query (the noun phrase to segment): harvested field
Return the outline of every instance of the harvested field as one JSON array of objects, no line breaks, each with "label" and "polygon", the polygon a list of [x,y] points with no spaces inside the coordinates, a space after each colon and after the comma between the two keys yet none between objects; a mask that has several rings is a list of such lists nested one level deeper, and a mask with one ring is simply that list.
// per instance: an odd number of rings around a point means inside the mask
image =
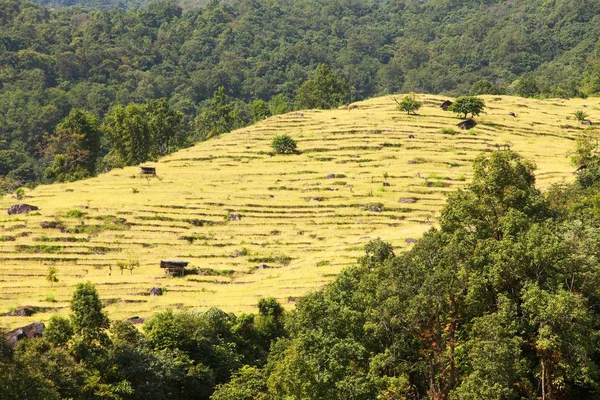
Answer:
[{"label": "harvested field", "polygon": [[[27,192],[24,202],[40,208],[27,214],[1,215],[0,266],[0,314],[24,307],[38,307],[34,316],[0,316],[0,326],[11,327],[49,318],[54,312],[65,314],[75,283],[88,280],[97,285],[111,318],[122,319],[137,315],[146,318],[163,309],[218,307],[235,313],[253,311],[260,297],[273,296],[290,308],[298,297],[331,281],[341,269],[353,264],[367,241],[379,237],[392,242],[398,252],[411,246],[412,241],[434,225],[446,194],[464,186],[471,176],[471,162],[477,155],[508,147],[537,162],[538,185],[543,188],[560,180],[572,180],[574,175],[568,159],[576,136],[582,129],[571,115],[577,109],[598,110],[600,99],[543,101],[502,96],[484,96],[489,111],[476,118],[477,126],[470,131],[451,130],[461,119],[437,107],[445,98],[440,96],[418,95],[426,104],[415,117],[398,112],[389,95],[329,111],[305,111],[272,117],[257,124],[180,151],[150,165],[156,167],[156,176],[140,176],[138,166],[115,170],[92,179],[74,183],[43,186]],[[272,155],[270,139],[284,132],[298,141],[299,155]],[[164,258],[190,261],[185,277],[167,276],[159,266]],[[58,283],[50,284],[45,278],[50,266],[57,268]],[[8,195],[0,201],[3,210],[20,202]],[[163,288],[163,296],[148,296],[152,287]]]}]

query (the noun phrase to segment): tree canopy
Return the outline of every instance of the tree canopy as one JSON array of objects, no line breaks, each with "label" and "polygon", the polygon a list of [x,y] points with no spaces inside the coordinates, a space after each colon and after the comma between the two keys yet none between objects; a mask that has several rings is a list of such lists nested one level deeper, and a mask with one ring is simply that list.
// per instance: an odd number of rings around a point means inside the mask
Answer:
[{"label": "tree canopy", "polygon": [[[453,96],[484,93],[568,97],[600,94],[600,28],[593,18],[600,13],[598,2],[559,0],[550,3],[537,0],[480,2],[472,0],[460,2],[384,2],[372,0],[353,3],[297,1],[236,0],[229,2],[215,2],[183,12],[182,7],[168,0],[146,5],[146,1],[84,1],[84,5],[103,10],[74,7],[47,8],[28,1],[6,0],[0,4],[0,144],[0,175],[10,191],[28,182],[78,179],[121,164],[135,163],[161,156],[191,141],[207,138],[267,116],[265,102],[272,116],[296,107],[327,108],[376,95],[401,92],[442,93]],[[73,110],[87,113],[80,123],[93,116],[103,127],[99,149],[95,137],[64,121]],[[136,134],[127,138],[139,151],[121,154],[114,133],[124,127]],[[53,7],[76,4],[76,0],[40,1]],[[127,116],[120,126],[114,120],[119,112]],[[40,149],[48,147],[52,150],[40,155]],[[151,117],[164,111],[163,117]]]}]

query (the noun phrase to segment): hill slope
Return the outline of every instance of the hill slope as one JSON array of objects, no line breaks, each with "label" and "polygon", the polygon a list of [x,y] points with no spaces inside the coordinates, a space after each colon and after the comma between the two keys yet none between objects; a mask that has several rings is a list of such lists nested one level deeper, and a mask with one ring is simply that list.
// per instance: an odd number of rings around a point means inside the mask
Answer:
[{"label": "hill slope", "polygon": [[[69,184],[41,185],[21,201],[41,207],[37,213],[0,217],[3,230],[0,246],[0,312],[27,305],[48,308],[41,316],[0,318],[0,325],[13,326],[31,319],[46,319],[56,309],[67,306],[74,283],[87,279],[97,285],[113,319],[138,315],[146,317],[164,308],[217,306],[232,312],[251,311],[260,297],[273,296],[291,306],[295,298],[330,281],[343,267],[352,264],[370,239],[378,237],[391,241],[399,252],[409,244],[405,243],[434,225],[446,193],[463,186],[470,176],[471,161],[482,152],[491,151],[509,142],[514,150],[537,163],[538,184],[545,188],[552,182],[574,177],[567,156],[581,127],[570,117],[576,109],[585,109],[592,115],[600,113],[600,99],[542,101],[511,97],[484,97],[488,106],[474,131],[466,132],[456,129],[459,118],[438,108],[444,97],[420,95],[425,104],[417,117],[398,113],[390,96],[356,103],[347,108],[327,111],[306,111],[281,115],[178,152],[156,163],[158,178],[140,178],[137,166],[113,171],[96,178]],[[270,156],[271,137],[284,132],[296,138],[301,155]],[[160,259],[187,259],[196,273],[182,277],[166,277],[159,266]],[[57,267],[59,282],[51,285],[45,280],[49,266]],[[120,271],[117,262],[139,261],[140,266],[132,271]],[[147,297],[148,291],[154,286],[168,289],[163,297]],[[5,195],[0,204],[3,210],[20,201]],[[241,214],[241,221],[229,221],[230,213]],[[458,131],[453,135],[441,132],[450,126]],[[385,175],[390,186],[383,185]]]}]

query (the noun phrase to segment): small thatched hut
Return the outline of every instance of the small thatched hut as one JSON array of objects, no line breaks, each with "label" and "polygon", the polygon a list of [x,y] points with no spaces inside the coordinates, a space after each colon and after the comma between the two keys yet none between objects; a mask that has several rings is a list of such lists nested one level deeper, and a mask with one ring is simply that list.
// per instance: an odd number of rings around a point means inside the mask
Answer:
[{"label": "small thatched hut", "polygon": [[463,121],[456,125],[461,129],[464,130],[468,130],[473,128],[478,124],[472,119],[468,119]]},{"label": "small thatched hut", "polygon": [[140,169],[140,174],[143,175],[156,175],[156,169],[155,167],[147,166],[141,166]]},{"label": "small thatched hut", "polygon": [[449,110],[448,109],[453,103],[452,101],[446,100],[440,106],[441,109],[445,111]]},{"label": "small thatched hut", "polygon": [[173,274],[177,273],[183,276],[185,267],[190,263],[188,261],[176,260],[161,260],[160,267],[164,269],[166,274]]}]

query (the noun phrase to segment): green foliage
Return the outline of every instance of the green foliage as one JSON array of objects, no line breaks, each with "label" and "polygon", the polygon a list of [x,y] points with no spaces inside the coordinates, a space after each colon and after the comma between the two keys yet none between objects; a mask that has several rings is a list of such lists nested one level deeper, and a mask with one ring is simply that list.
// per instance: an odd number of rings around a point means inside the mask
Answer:
[{"label": "green foliage", "polygon": [[532,75],[523,75],[518,81],[516,87],[516,94],[523,97],[534,97],[540,94],[540,90],[536,80]]},{"label": "green foliage", "polygon": [[585,112],[582,110],[576,110],[573,115],[574,115],[577,121],[581,122],[585,121],[588,117],[589,115]]},{"label": "green foliage", "polygon": [[[0,137],[0,191],[7,193],[28,182],[81,179],[101,171],[166,154],[181,145],[241,126],[253,119],[248,104],[257,99],[268,100],[271,115],[287,112],[297,92],[301,107],[329,107],[373,96],[398,92],[443,93],[454,96],[468,93],[498,93],[505,87],[507,94],[571,97],[600,93],[600,48],[593,18],[600,12],[600,4],[559,0],[551,7],[532,0],[523,1],[497,14],[497,2],[425,2],[376,4],[372,1],[333,8],[319,3],[293,2],[274,5],[267,1],[213,2],[207,7],[192,7],[183,14],[182,9],[192,5],[186,0],[179,5],[167,0],[148,5],[146,0],[86,0],[84,4],[106,10],[111,4],[124,8],[118,12],[54,7],[76,4],[84,0],[38,0],[52,8],[8,0],[0,5],[0,36],[4,38],[0,55]],[[139,104],[143,108],[155,100],[170,108],[165,119],[143,116],[148,129],[133,121],[128,141],[135,136],[140,154],[132,155],[133,147],[120,152],[121,145],[106,131],[98,154],[97,140],[78,128],[90,121],[86,113],[114,129],[118,127],[105,118],[119,105]],[[223,86],[234,116],[213,109],[211,98]],[[73,125],[57,126],[76,109],[79,114]],[[326,64],[331,74],[314,73],[320,64]],[[548,36],[553,38],[554,51],[548,50]],[[91,168],[103,156],[100,168]],[[338,79],[317,79],[328,75]],[[80,146],[85,137],[93,139]],[[55,143],[56,151],[46,145]]]},{"label": "green foliage", "polygon": [[293,154],[297,152],[297,144],[295,140],[288,135],[282,134],[284,135],[279,135],[273,138],[272,143],[271,141],[271,146],[277,154]]},{"label": "green foliage", "polygon": [[25,196],[25,190],[23,188],[19,188],[15,191],[15,195],[18,200],[22,200]]},{"label": "green foliage", "polygon": [[133,165],[141,163],[147,160],[150,154],[151,138],[149,126],[144,114],[143,107],[137,104],[131,104],[125,107],[121,106],[114,107],[106,118],[106,132],[113,151],[122,161],[126,165]]},{"label": "green foliage", "polygon": [[62,182],[78,180],[95,174],[96,170],[97,159],[100,155],[102,134],[97,117],[90,113],[79,109],[72,109],[68,116],[56,127],[54,134],[47,137],[44,152],[44,156],[50,165],[45,169],[44,174],[46,178]]},{"label": "green foliage", "polygon": [[450,127],[446,127],[441,129],[441,133],[448,135],[455,135],[456,133],[455,129],[454,129]]},{"label": "green foliage", "polygon": [[470,113],[473,118],[478,115],[484,110],[485,104],[483,100],[479,98],[470,96],[464,96],[456,99],[454,103],[448,108],[451,111],[463,116],[464,119]]},{"label": "green foliage", "polygon": [[268,103],[263,100],[258,99],[253,101],[250,105],[252,116],[252,121],[257,122],[263,120],[272,115],[272,113]]},{"label": "green foliage", "polygon": [[166,98],[156,100],[152,100],[144,105],[144,110],[148,127],[151,133],[152,146],[149,152],[149,158],[154,158],[159,156],[163,156],[179,148],[183,141],[183,128],[182,124],[183,118],[183,113],[175,110],[170,107]]},{"label": "green foliage", "polygon": [[484,94],[495,95],[503,95],[506,91],[501,87],[491,82],[488,79],[484,78],[480,80],[473,83],[470,88],[469,93],[471,96],[486,95]]},{"label": "green foliage", "polygon": [[423,103],[417,100],[415,94],[411,93],[403,98],[401,102],[398,102],[395,98],[399,111],[405,112],[410,115],[411,114],[416,115],[416,111],[417,111],[422,107]]},{"label": "green foliage", "polygon": [[272,97],[272,98],[269,102],[269,110],[272,115],[278,115],[286,113],[290,110],[290,106],[287,100],[283,94],[279,94]]},{"label": "green foliage", "polygon": [[235,128],[233,110],[234,112],[234,105],[230,98],[225,93],[224,87],[220,86],[215,92],[207,108],[198,115],[194,122],[197,138],[204,140],[228,132]]},{"label": "green foliage", "polygon": [[350,91],[348,86],[343,79],[339,76],[326,64],[319,64],[313,78],[306,81],[299,87],[296,93],[296,107],[299,109],[327,109],[339,106],[348,99]]},{"label": "green foliage", "polygon": [[265,372],[255,367],[243,366],[228,383],[217,386],[215,391],[210,400],[268,400],[271,398],[267,393],[266,379]]},{"label": "green foliage", "polygon": [[73,337],[74,331],[69,319],[55,315],[50,318],[50,319],[44,332],[44,337],[47,341],[55,346],[60,346],[64,347],[68,344],[69,340]]},{"label": "green foliage", "polygon": [[46,280],[51,284],[58,282],[59,280],[57,276],[58,271],[56,267],[52,266],[49,266],[47,271]]},{"label": "green foliage", "polygon": [[394,257],[393,247],[390,243],[382,241],[381,239],[374,239],[365,245],[365,255],[361,257],[358,261],[361,266],[371,269],[381,266],[387,261]]},{"label": "green foliage", "polygon": [[105,331],[109,326],[109,322],[108,318],[102,309],[103,307],[97,291],[92,283],[86,282],[77,285],[72,297],[71,304],[71,312],[70,319],[75,333],[82,336],[85,339],[95,340],[103,337]]}]

